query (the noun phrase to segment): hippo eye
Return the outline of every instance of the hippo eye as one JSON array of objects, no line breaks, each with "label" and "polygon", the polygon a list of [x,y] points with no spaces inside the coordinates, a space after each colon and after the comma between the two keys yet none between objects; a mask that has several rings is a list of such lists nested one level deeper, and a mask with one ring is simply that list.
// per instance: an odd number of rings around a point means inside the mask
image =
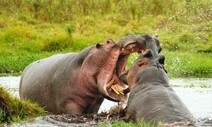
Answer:
[{"label": "hippo eye", "polygon": [[111,44],[115,43],[112,39],[108,39],[106,42],[107,44]]},{"label": "hippo eye", "polygon": [[110,44],[112,42],[109,40],[107,40],[107,44]]}]

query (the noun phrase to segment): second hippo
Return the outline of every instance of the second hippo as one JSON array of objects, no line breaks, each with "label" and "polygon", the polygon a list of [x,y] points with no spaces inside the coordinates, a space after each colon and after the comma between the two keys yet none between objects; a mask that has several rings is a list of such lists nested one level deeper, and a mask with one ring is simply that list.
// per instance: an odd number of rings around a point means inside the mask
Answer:
[{"label": "second hippo", "polygon": [[144,54],[140,55],[129,70],[128,75],[127,73],[126,79],[130,89],[130,93],[127,105],[126,121],[132,120],[138,122],[142,119],[146,122],[153,122],[157,124],[159,122],[165,123],[184,122],[191,122],[194,120],[192,115],[185,105],[170,86],[168,77],[163,65],[164,63],[165,57],[159,54],[158,57],[153,57],[154,53],[150,50],[147,50]]}]

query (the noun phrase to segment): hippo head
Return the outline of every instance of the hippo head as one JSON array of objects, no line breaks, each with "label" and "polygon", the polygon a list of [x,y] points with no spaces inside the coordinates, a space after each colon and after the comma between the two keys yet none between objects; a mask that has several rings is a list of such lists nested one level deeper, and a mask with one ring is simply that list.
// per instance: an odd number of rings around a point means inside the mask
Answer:
[{"label": "hippo head", "polygon": [[[144,35],[136,34],[131,34],[127,36],[121,38],[119,42],[123,45],[124,48],[125,46],[125,50],[126,52],[124,53],[130,53],[135,50],[136,51],[139,53],[144,53],[145,50],[143,49],[150,49],[152,51],[152,55],[155,57],[158,57],[158,55],[161,51],[162,49],[160,43],[160,41],[156,38],[148,34],[142,34]],[[125,83],[126,84],[128,84],[126,80],[126,78],[128,71],[124,71],[126,72],[122,73],[120,77],[121,81]],[[127,91],[129,92],[129,88]],[[127,46],[128,45],[130,46]]]},{"label": "hippo head", "polygon": [[[134,51],[138,51],[136,52],[140,53],[146,49],[151,49],[153,53],[154,56],[156,56],[160,53],[162,49],[160,43],[160,41],[156,38],[155,37],[148,34],[138,35],[140,34],[131,34],[125,37],[122,37],[119,42],[124,48],[125,46],[126,53],[132,53],[132,51],[136,50]],[[131,51],[129,52],[126,51]]]},{"label": "hippo head", "polygon": [[[157,67],[158,69],[160,68],[166,72],[167,74],[167,72],[164,67],[164,65],[165,57],[162,55],[158,55],[158,57],[156,57],[154,56],[154,52],[152,50],[148,49],[145,52],[139,56],[133,64],[132,66],[129,70],[126,77],[127,82],[129,86],[129,90],[131,90],[133,89],[135,84],[137,84],[134,82],[137,82],[140,77],[141,80],[141,77],[145,75],[149,75],[151,78],[151,76],[150,72],[151,73],[149,68],[153,66]],[[149,81],[151,79],[147,77]]]},{"label": "hippo head", "polygon": [[160,53],[162,49],[160,43],[160,41],[156,38],[147,34],[143,34],[145,35],[141,35],[146,41],[146,47],[147,49],[151,49],[152,50],[152,54],[155,56],[156,56]]},{"label": "hippo head", "polygon": [[116,43],[111,39],[108,39],[105,43],[99,44],[98,44],[94,47],[93,47],[88,56],[87,61],[88,62],[89,62],[91,66],[87,67],[87,71],[92,71],[92,74],[97,85],[97,87],[101,94],[106,98],[115,101],[126,101],[127,97],[127,93],[124,92],[125,88],[126,90],[126,85],[122,82],[118,78],[120,74],[124,72],[127,63],[127,59],[130,54],[130,53],[139,51],[144,50],[145,46],[144,38],[143,41],[141,38],[140,43],[141,44],[137,44],[134,42],[128,42],[128,41]]}]

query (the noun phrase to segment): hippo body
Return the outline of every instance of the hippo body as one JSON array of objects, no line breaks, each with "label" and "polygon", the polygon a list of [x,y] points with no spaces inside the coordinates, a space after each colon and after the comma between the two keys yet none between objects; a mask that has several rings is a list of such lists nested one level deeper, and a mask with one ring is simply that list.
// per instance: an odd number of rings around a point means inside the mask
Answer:
[{"label": "hippo body", "polygon": [[[121,56],[122,47],[114,42],[111,38],[103,44],[99,44],[87,48],[78,53],[71,53],[55,55],[35,62],[26,67],[22,74],[19,89],[19,94],[21,99],[27,99],[32,101],[37,102],[48,111],[54,114],[60,114],[64,113],[71,114],[77,114],[96,113],[98,110],[105,97],[114,101],[125,101],[127,95],[120,94],[124,90],[125,86],[120,82],[117,75],[123,71],[126,65],[127,61],[125,57],[129,57],[127,55]],[[115,88],[119,90],[118,94],[113,91]],[[106,85],[112,86],[114,87],[112,89]],[[113,86],[115,82],[116,86]]]},{"label": "hippo body", "polygon": [[164,123],[185,122],[189,122],[193,121],[193,116],[175,92],[170,86],[167,74],[162,64],[164,63],[164,56],[160,57],[154,58],[151,50],[145,54],[140,56],[132,66],[127,75],[127,81],[130,88],[130,93],[127,105],[126,121],[131,120],[138,122],[143,119],[147,122],[153,122],[157,123],[160,122]]}]

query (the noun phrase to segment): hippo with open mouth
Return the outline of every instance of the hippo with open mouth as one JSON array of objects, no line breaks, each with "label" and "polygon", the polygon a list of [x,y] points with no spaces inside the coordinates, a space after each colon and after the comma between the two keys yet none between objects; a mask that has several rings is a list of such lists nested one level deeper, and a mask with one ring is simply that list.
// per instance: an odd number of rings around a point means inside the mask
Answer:
[{"label": "hippo with open mouth", "polygon": [[192,115],[190,112],[172,88],[170,87],[168,77],[163,65],[165,58],[163,55],[158,55],[156,58],[150,48],[149,50],[147,49],[145,53],[141,54],[129,70],[126,77],[126,80],[129,86],[130,93],[127,105],[126,114],[125,120],[127,121],[132,120],[138,122],[142,119],[146,122],[153,122],[157,124],[159,122],[166,123],[183,122],[188,123],[186,122],[191,122],[194,120]]},{"label": "hippo with open mouth", "polygon": [[125,92],[126,86],[118,78],[121,73],[125,71],[125,67],[127,63],[127,59],[130,53],[138,51],[145,49],[145,39],[140,39],[139,48],[136,42],[123,42],[115,43],[112,39],[108,39],[105,43],[101,44],[95,44],[97,45],[86,48],[80,52],[76,53],[72,53],[60,54],[36,61],[26,67],[23,72],[20,83],[19,90],[19,94],[21,99],[27,99],[38,103],[48,111],[54,114],[61,114],[65,113],[70,114],[81,114],[94,113],[98,112],[98,110],[104,98],[119,102],[125,101],[127,97],[127,93]]}]

